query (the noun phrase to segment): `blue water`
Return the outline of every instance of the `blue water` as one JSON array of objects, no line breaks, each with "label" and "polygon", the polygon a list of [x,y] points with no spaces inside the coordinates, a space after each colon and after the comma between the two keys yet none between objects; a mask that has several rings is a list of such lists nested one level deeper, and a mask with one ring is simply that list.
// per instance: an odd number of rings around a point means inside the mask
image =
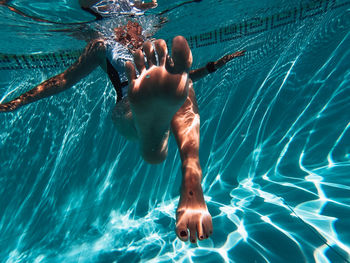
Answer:
[{"label": "blue water", "polygon": [[[205,0],[175,9],[167,15],[169,22],[155,35],[167,40],[178,34],[186,35],[192,48],[195,68],[233,51],[247,49],[246,55],[231,62],[225,67],[195,84],[201,116],[201,140],[200,157],[203,170],[203,188],[208,207],[213,217],[214,232],[211,238],[196,245],[179,241],[174,233],[175,215],[181,179],[180,159],[174,138],[170,139],[168,159],[160,165],[149,165],[140,158],[137,144],[127,141],[117,134],[109,115],[115,100],[114,90],[104,73],[99,69],[66,92],[30,105],[15,112],[0,115],[0,262],[297,262],[350,262],[350,116],[350,2],[341,0],[305,1],[259,1]],[[27,20],[0,6],[0,54],[25,54],[84,48],[84,42],[51,30],[64,27]],[[0,71],[0,101],[23,92],[65,68]],[[11,1],[19,8],[56,21],[88,21],[92,17],[81,12],[74,1],[59,1],[56,7],[48,0],[30,1]],[[159,10],[174,6],[178,1],[159,0]]]}]

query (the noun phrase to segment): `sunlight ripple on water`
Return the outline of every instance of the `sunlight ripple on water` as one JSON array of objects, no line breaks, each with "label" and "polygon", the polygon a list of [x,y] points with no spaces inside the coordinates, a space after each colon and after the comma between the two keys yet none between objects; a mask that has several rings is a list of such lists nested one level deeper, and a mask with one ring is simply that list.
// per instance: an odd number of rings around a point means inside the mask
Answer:
[{"label": "sunlight ripple on water", "polygon": [[[186,35],[192,47],[195,68],[230,52],[246,49],[246,55],[231,62],[225,67],[195,84],[201,116],[201,142],[200,155],[203,172],[203,188],[208,207],[213,216],[214,232],[211,238],[195,245],[179,241],[174,233],[175,217],[181,179],[180,157],[173,137],[170,141],[168,158],[163,164],[154,166],[146,164],[136,151],[138,145],[127,141],[117,134],[110,118],[115,96],[113,88],[102,71],[97,70],[68,91],[23,108],[13,113],[0,115],[0,262],[270,262],[350,262],[350,181],[349,177],[350,157],[349,109],[350,101],[350,2],[342,0],[298,1],[258,2],[248,8],[244,2],[237,3],[235,11],[232,15],[232,1],[220,1],[211,17],[206,4],[186,5],[169,13],[169,22],[155,35],[167,40],[178,34]],[[0,101],[15,96],[65,68],[63,69],[0,70]],[[56,33],[45,34],[45,25],[40,25],[38,35],[44,34],[48,40],[45,50],[55,52],[57,47],[49,46]],[[72,49],[83,48],[83,43],[73,41],[61,44]],[[40,48],[40,42],[35,41],[28,51],[18,51],[24,54]],[[235,25],[248,32],[233,37]],[[275,21],[290,21],[281,25],[271,24],[271,19]],[[0,53],[11,53],[9,49],[2,47]],[[287,14],[297,14],[291,22]],[[2,16],[7,15],[8,10],[0,9]],[[28,41],[26,28],[23,41]],[[258,30],[265,25],[269,30]],[[209,38],[217,36],[217,42]]]}]

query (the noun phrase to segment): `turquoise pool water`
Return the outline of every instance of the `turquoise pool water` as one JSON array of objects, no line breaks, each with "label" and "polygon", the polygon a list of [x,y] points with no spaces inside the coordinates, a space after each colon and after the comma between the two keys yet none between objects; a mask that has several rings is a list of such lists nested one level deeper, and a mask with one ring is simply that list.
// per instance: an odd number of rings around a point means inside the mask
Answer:
[{"label": "turquoise pool water", "polygon": [[[192,48],[195,68],[232,51],[247,49],[246,55],[231,62],[225,67],[195,84],[201,116],[201,142],[200,155],[203,172],[203,188],[210,212],[213,216],[214,233],[211,238],[196,245],[179,241],[174,233],[175,215],[181,178],[180,160],[175,141],[171,137],[167,161],[160,165],[147,165],[137,153],[137,144],[128,142],[116,133],[110,118],[115,96],[113,88],[102,71],[98,70],[68,91],[22,108],[14,113],[0,114],[0,262],[312,262],[350,262],[350,256],[350,54],[350,1],[341,0],[297,1],[260,1],[204,0],[199,3],[186,4],[167,13],[169,22],[155,35],[168,40],[179,33],[186,36]],[[52,54],[63,55],[66,61],[73,61],[85,43],[57,30],[77,27],[36,22],[9,11],[6,7],[0,6],[0,101],[25,91],[67,67],[62,61],[55,61]],[[69,22],[90,21],[92,17],[80,11],[75,1],[59,1],[55,6],[48,0],[38,0],[33,3],[17,0],[10,3],[24,12],[54,21]],[[158,10],[164,10],[182,2],[159,0]]]}]

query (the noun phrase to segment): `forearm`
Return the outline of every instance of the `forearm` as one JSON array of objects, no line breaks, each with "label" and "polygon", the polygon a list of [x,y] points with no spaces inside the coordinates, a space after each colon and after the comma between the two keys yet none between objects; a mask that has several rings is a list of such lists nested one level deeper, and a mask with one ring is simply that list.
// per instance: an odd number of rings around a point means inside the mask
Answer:
[{"label": "forearm", "polygon": [[192,81],[194,82],[208,75],[209,74],[214,72],[224,64],[219,64],[219,62],[220,60],[213,62],[208,62],[205,67],[204,67],[190,71],[189,75]]},{"label": "forearm", "polygon": [[34,88],[25,93],[11,101],[0,105],[0,112],[12,111],[22,106],[36,101],[59,93],[71,87],[83,78],[89,74],[98,66],[105,60],[105,48],[103,40],[94,40],[89,43],[86,47],[83,53],[74,64],[62,73],[55,76],[45,81]]},{"label": "forearm", "polygon": [[71,85],[67,85],[67,82],[64,77],[64,73],[62,73],[49,79],[40,84],[34,88],[28,91],[16,98],[6,103],[0,105],[0,111],[11,111],[15,110],[20,107],[39,100],[61,92],[67,89]]},{"label": "forearm", "polygon": [[193,83],[194,82],[195,82],[200,79],[204,77],[209,74],[209,73],[206,67],[203,67],[198,69],[192,70],[189,72],[189,76]]},{"label": "forearm", "polygon": [[208,62],[205,67],[202,67],[198,69],[193,70],[189,72],[189,76],[193,82],[194,82],[206,76],[211,73],[215,72],[215,71],[223,66],[228,62],[234,58],[242,56],[245,54],[245,50],[241,51],[239,51],[225,56],[216,61],[212,62]]}]

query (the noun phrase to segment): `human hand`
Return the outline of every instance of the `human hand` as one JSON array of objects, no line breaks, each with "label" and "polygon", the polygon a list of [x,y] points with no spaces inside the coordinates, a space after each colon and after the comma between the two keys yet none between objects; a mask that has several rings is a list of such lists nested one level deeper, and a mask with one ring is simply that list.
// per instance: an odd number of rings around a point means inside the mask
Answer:
[{"label": "human hand", "polygon": [[10,101],[10,102],[2,104],[0,104],[0,112],[8,112],[16,110],[19,106],[19,102],[18,104],[17,101]]},{"label": "human hand", "polygon": [[135,1],[134,5],[137,9],[138,8],[142,10],[145,10],[155,8],[158,6],[157,1],[158,0],[152,0],[152,2],[143,3],[143,1]]},{"label": "human hand", "polygon": [[152,0],[153,7],[150,8],[154,8],[158,6],[157,0]]},{"label": "human hand", "polygon": [[216,69],[220,68],[221,67],[234,58],[245,55],[246,50],[241,50],[243,51],[238,51],[234,53],[226,55],[221,58],[215,62],[214,63]]}]

